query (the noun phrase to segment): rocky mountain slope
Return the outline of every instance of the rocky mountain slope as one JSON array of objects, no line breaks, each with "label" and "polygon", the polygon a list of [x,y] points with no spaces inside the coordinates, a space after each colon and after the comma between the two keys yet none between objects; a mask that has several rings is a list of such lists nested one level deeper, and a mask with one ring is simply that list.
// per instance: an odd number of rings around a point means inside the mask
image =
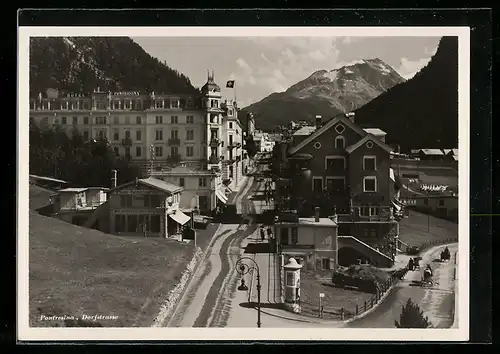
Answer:
[{"label": "rocky mountain slope", "polygon": [[416,74],[413,78],[402,84],[396,86],[360,108],[356,112],[356,122],[363,126],[379,127],[387,132],[386,142],[400,145],[402,150],[414,148],[458,148],[458,37],[443,37],[440,42],[437,51],[429,63]]},{"label": "rocky mountain slope", "polygon": [[195,91],[188,78],[148,54],[136,43],[128,37],[38,37],[30,39],[30,95],[35,96],[40,92],[44,93],[47,88],[52,88],[65,92],[90,92],[99,86],[103,90],[118,91],[122,90],[133,91],[154,90],[160,92],[190,93]]},{"label": "rocky mountain slope", "polygon": [[253,112],[256,122],[256,126],[264,130],[274,130],[280,125],[287,125],[290,120],[296,121],[305,120],[313,123],[315,115],[321,115],[325,117],[332,117],[338,113],[351,111],[365,104],[394,86],[405,81],[395,70],[380,59],[360,60],[347,66],[332,70],[320,70],[281,93],[274,93],[260,101],[242,109],[242,113]]}]

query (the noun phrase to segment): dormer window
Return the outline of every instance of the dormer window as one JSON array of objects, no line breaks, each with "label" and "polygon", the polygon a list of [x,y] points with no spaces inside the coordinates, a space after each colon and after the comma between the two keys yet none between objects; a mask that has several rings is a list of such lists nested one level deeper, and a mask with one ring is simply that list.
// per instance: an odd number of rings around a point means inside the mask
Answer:
[{"label": "dormer window", "polygon": [[120,109],[120,103],[117,99],[117,101],[114,101],[114,109]]},{"label": "dormer window", "polygon": [[338,124],[335,128],[335,130],[338,134],[342,134],[345,130],[345,128],[342,124]]},{"label": "dormer window", "polygon": [[335,148],[338,149],[344,149],[345,147],[345,138],[342,136],[337,136],[335,139]]},{"label": "dormer window", "polygon": [[372,141],[368,141],[366,144],[367,149],[368,148],[372,148],[373,146],[373,142]]},{"label": "dormer window", "polygon": [[160,100],[156,100],[155,103],[155,108],[163,108],[162,105],[163,107],[163,102]]},{"label": "dormer window", "polygon": [[171,108],[179,108],[179,101],[177,100],[172,100],[171,103]]}]

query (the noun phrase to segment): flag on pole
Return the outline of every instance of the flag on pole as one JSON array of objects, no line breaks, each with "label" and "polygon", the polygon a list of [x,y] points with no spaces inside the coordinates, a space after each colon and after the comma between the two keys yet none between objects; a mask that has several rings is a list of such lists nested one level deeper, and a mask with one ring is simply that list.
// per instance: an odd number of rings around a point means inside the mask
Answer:
[{"label": "flag on pole", "polygon": [[234,88],[235,80],[229,80],[228,82],[227,80],[226,87],[227,88]]}]

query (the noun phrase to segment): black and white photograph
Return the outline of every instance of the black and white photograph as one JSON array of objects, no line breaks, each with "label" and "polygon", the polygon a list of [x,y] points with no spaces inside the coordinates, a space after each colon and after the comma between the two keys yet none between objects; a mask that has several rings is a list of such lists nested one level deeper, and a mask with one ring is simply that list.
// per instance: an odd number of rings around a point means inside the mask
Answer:
[{"label": "black and white photograph", "polygon": [[469,328],[469,102],[469,29],[465,27],[176,27],[19,27],[19,154],[18,317],[20,337],[27,340],[140,339],[184,340],[221,339],[299,340],[466,340]]}]

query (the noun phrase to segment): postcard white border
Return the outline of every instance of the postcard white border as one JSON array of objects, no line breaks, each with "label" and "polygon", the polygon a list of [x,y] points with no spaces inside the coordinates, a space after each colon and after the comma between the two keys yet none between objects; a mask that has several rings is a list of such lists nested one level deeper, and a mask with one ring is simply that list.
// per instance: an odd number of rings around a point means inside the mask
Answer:
[{"label": "postcard white border", "polygon": [[[18,30],[18,183],[17,193],[18,197],[17,283],[18,305],[17,311],[18,327],[18,341],[57,341],[102,340],[128,341],[135,340],[189,340],[196,341],[219,340],[263,340],[284,341],[311,340],[424,341],[466,341],[469,335],[469,157],[470,27],[464,27],[33,27],[21,26]],[[108,328],[104,330],[97,328],[29,328],[29,319],[28,270],[29,266],[29,218],[28,214],[29,204],[28,196],[29,156],[28,130],[29,104],[29,38],[33,36],[118,36],[141,37],[258,37],[337,37],[346,36],[379,37],[383,36],[398,37],[430,37],[455,36],[459,37],[459,237],[459,254],[464,256],[460,257],[458,268],[458,298],[459,304],[458,329],[395,329],[289,328],[283,329],[229,328]]]}]

